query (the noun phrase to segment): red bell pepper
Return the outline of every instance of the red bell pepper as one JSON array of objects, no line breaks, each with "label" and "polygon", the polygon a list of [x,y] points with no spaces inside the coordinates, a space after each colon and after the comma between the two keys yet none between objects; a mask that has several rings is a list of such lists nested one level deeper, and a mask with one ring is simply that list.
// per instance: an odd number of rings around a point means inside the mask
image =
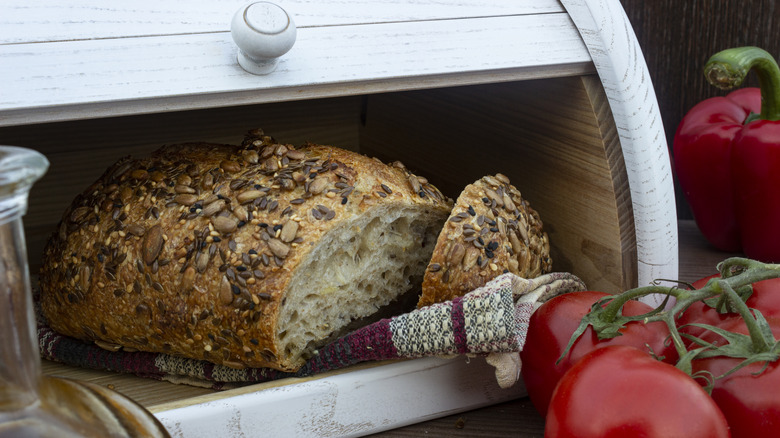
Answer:
[{"label": "red bell pepper", "polygon": [[767,262],[780,262],[780,70],[774,59],[764,50],[754,47],[741,47],[722,51],[710,58],[705,68],[705,74],[710,83],[724,89],[729,89],[740,85],[750,70],[756,71],[759,81],[759,88],[746,88],[735,91],[726,96],[707,99],[690,110],[679,125],[673,144],[673,151],[676,177],[690,206],[697,225],[707,240],[718,249],[734,252],[741,251],[749,257]]}]

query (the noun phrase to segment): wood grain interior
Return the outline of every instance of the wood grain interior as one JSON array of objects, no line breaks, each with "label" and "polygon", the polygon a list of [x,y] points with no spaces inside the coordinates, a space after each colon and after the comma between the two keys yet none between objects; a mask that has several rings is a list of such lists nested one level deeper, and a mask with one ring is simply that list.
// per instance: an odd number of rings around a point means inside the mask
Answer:
[{"label": "wood grain interior", "polygon": [[540,214],[550,237],[554,270],[572,272],[579,276],[592,288],[609,292],[617,292],[636,285],[636,246],[632,208],[623,158],[614,124],[605,95],[596,76],[584,76],[398,93],[370,95],[367,100],[366,120],[360,135],[361,151],[385,160],[400,159],[408,167],[426,176],[446,194],[455,197],[464,186],[487,174],[499,172],[506,174]]}]

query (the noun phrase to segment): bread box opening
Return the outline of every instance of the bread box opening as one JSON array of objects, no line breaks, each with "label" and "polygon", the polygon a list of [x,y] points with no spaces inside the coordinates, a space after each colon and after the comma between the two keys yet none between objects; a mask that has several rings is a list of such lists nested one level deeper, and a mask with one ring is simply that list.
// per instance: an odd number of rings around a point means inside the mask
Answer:
[{"label": "bread box opening", "polygon": [[32,275],[38,270],[43,246],[70,201],[118,159],[126,155],[141,156],[165,144],[192,141],[238,143],[249,128],[260,127],[281,142],[298,145],[309,142],[339,146],[387,161],[400,160],[409,168],[426,177],[452,198],[466,185],[489,173],[506,173],[541,216],[550,238],[554,271],[569,271],[581,277],[591,288],[614,292],[637,285],[635,232],[626,172],[614,122],[601,84],[596,76],[543,79],[264,104],[8,127],[0,129],[0,142],[33,148],[45,154],[51,162],[50,170],[33,189],[25,226]]}]

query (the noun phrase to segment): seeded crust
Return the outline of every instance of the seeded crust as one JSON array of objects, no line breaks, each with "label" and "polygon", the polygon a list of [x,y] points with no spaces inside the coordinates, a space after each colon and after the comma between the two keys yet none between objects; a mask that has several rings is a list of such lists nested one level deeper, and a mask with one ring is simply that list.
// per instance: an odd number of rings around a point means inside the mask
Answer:
[{"label": "seeded crust", "polygon": [[46,247],[40,277],[42,311],[52,329],[60,333],[98,344],[104,348],[161,352],[239,368],[266,367],[295,372],[330,337],[416,287],[417,294],[437,236],[453,204],[423,178],[413,175],[400,163],[389,164],[338,148],[309,144],[299,148],[279,144],[259,130],[253,130],[240,146],[194,143],[163,147],[147,159],[122,159],[73,201]]},{"label": "seeded crust", "polygon": [[533,278],[550,271],[552,263],[549,253],[549,239],[538,214],[521,195],[505,175],[499,173],[494,176],[486,176],[467,186],[460,194],[451,213],[437,240],[436,247],[424,276],[421,298],[418,303],[419,307],[450,300],[482,286],[499,275],[510,272],[525,278]]}]

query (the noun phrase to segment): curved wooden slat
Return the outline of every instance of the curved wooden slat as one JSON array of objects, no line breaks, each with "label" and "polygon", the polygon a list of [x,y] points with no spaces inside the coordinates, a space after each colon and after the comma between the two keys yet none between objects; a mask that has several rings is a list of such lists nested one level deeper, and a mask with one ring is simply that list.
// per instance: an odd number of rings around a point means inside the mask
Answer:
[{"label": "curved wooden slat", "polygon": [[[678,240],[675,198],[670,159],[662,122],[654,90],[642,53],[631,26],[618,0],[561,0],[575,23],[592,57],[607,96],[618,131],[628,175],[634,212],[637,247],[639,285],[647,285],[655,279],[676,279],[678,275]],[[659,304],[662,297],[655,297],[651,302]]]}]

